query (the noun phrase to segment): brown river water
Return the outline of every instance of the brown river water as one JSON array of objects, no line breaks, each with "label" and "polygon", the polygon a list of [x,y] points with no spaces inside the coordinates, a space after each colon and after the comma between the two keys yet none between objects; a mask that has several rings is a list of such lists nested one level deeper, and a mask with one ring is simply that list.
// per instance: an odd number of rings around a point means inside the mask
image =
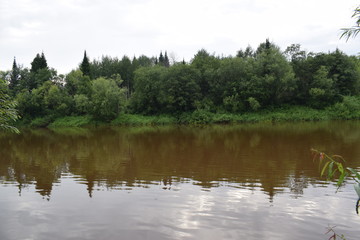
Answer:
[{"label": "brown river water", "polygon": [[332,154],[342,155],[346,160],[346,164],[360,170],[360,121],[338,122],[230,125],[195,127],[183,126],[147,127],[43,129],[23,130],[20,135],[0,133],[0,240],[129,239],[275,239],[329,239],[330,234],[325,234],[329,226],[348,240],[360,238],[360,216],[356,214],[355,205],[358,197],[353,188],[354,181],[350,178],[337,193],[335,182],[326,182],[320,175],[318,161],[313,159],[310,149],[314,148]]}]

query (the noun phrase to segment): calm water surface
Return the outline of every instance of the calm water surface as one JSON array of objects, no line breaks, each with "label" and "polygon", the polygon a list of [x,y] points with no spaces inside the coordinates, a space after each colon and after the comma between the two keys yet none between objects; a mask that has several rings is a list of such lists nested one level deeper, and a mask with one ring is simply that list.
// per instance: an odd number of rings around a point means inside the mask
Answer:
[{"label": "calm water surface", "polygon": [[317,162],[313,161],[310,148],[343,155],[350,166],[360,169],[360,122],[324,122],[317,123],[281,124],[196,127],[155,127],[129,128],[65,129],[49,130],[45,129],[25,130],[19,135],[11,134],[0,134],[0,240],[39,239],[198,239],[328,239],[331,235],[325,235],[327,226],[336,226],[335,230],[349,239],[360,239],[360,218],[355,211],[356,196],[351,178],[338,193],[333,183],[326,183],[320,178]]}]

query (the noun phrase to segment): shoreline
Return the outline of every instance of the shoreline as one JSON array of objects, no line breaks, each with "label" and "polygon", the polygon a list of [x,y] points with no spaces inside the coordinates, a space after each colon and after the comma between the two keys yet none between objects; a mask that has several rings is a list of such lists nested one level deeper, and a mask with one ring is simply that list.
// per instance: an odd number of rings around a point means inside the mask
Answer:
[{"label": "shoreline", "polygon": [[196,110],[193,112],[183,113],[176,115],[146,115],[123,113],[119,114],[114,120],[106,122],[97,120],[88,115],[59,117],[47,116],[37,118],[30,120],[19,120],[16,124],[17,127],[46,127],[50,128],[63,127],[75,127],[98,126],[150,126],[173,125],[208,125],[262,123],[274,123],[297,122],[312,122],[338,120],[360,120],[360,111],[339,111],[339,109],[329,108],[321,110],[299,106],[292,106],[284,108],[267,109],[256,112],[248,112],[235,114],[231,113],[214,113],[204,110]]}]

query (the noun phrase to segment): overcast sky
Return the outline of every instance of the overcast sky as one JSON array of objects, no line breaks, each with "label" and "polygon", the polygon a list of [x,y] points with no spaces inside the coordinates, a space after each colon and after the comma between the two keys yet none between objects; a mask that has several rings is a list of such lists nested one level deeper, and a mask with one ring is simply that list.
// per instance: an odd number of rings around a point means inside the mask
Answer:
[{"label": "overcast sky", "polygon": [[306,51],[321,52],[333,51],[337,48],[350,55],[356,55],[360,50],[360,39],[339,40],[340,28],[352,26],[355,22],[351,17],[353,11],[360,2],[356,0],[126,0],[0,0],[0,70],[10,70],[15,56],[18,63],[27,68],[37,53],[44,52],[49,66],[57,69],[59,73],[67,73],[78,66],[82,59],[85,49],[90,59],[99,59],[103,55],[122,58],[123,54],[131,57],[141,55],[154,56],[165,50],[180,60],[189,61],[197,51],[203,48],[217,55],[235,55],[238,50],[249,45],[255,48],[268,37],[283,50],[292,43],[299,43]]}]

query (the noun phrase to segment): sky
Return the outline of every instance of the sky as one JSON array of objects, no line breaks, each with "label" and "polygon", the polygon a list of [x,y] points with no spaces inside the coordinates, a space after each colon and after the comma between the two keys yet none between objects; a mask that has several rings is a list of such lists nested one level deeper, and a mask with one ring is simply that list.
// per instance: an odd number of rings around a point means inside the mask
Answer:
[{"label": "sky", "polygon": [[360,3],[355,0],[50,0],[0,0],[0,71],[10,70],[15,56],[18,64],[29,67],[36,54],[44,51],[49,67],[57,69],[59,74],[65,74],[78,67],[85,50],[90,59],[100,59],[104,55],[121,58],[125,55],[131,58],[145,55],[150,57],[159,55],[160,51],[167,52],[171,59],[190,61],[197,51],[203,48],[209,52],[221,56],[235,55],[239,49],[244,49],[248,46],[255,48],[267,38],[284,50],[291,44],[300,44],[304,50],[315,52],[329,52],[338,48],[349,55],[357,55],[360,51],[360,37],[348,40],[340,39],[341,28],[354,26],[355,19],[351,18],[353,11]]}]

